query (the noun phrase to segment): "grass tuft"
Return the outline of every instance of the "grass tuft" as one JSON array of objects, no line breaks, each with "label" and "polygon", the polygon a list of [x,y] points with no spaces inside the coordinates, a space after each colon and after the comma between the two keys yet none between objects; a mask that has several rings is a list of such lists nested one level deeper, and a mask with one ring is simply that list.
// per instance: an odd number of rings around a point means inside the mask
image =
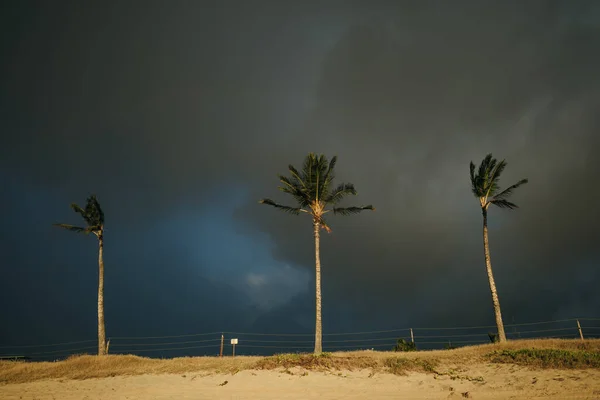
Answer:
[{"label": "grass tuft", "polygon": [[422,372],[439,374],[437,373],[436,368],[439,364],[438,360],[430,359],[421,359],[417,358],[409,359],[401,357],[389,357],[384,362],[384,366],[388,368],[389,372],[398,375],[407,375],[408,372]]},{"label": "grass tuft", "polygon": [[536,367],[545,368],[560,368],[571,369],[594,368],[600,368],[600,351],[576,350],[554,349],[532,349],[504,350],[492,351],[489,355],[491,362],[502,363],[509,363]]},{"label": "grass tuft", "polygon": [[378,365],[377,361],[371,357],[350,356],[336,355],[334,356],[330,353],[322,353],[319,355],[309,354],[290,353],[286,354],[279,354],[269,357],[265,357],[261,359],[255,364],[255,368],[267,370],[271,369],[300,367],[309,370],[327,370],[331,369],[338,370],[344,369],[348,370],[359,369],[374,368]]}]

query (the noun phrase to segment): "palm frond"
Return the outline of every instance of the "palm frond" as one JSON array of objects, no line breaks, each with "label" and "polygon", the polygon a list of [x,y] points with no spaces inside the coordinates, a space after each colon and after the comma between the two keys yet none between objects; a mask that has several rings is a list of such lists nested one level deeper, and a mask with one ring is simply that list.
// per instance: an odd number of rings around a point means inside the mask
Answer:
[{"label": "palm frond", "polygon": [[476,166],[471,160],[470,167],[470,172],[472,188],[472,191],[475,196],[476,197],[480,198],[485,196],[485,184],[486,186],[485,177],[485,171],[487,167],[486,163],[489,163],[484,159],[481,163],[478,169],[478,172],[475,172]]},{"label": "palm frond", "polygon": [[293,180],[281,175],[279,175],[280,182],[284,185],[277,188],[280,190],[293,196],[300,206],[301,207],[307,207],[310,203],[310,199],[306,192],[295,179]]},{"label": "palm frond", "polygon": [[341,183],[334,189],[331,192],[324,200],[327,204],[336,204],[348,195],[356,195],[357,193],[353,184],[349,183]]},{"label": "palm frond", "polygon": [[368,206],[353,207],[335,208],[334,206],[333,210],[334,214],[338,214],[344,216],[355,214],[357,214],[365,210],[373,210],[374,212],[375,208],[371,205],[366,205]]},{"label": "palm frond", "polygon": [[[306,213],[311,214],[316,218],[322,218],[323,214],[332,211],[336,214],[345,215],[356,214],[364,210],[374,210],[372,205],[357,207],[346,207],[325,209],[327,204],[335,205],[344,197],[351,194],[356,196],[356,190],[352,183],[343,183],[332,189],[332,184],[334,177],[334,170],[337,160],[335,155],[329,162],[325,155],[318,155],[310,153],[305,157],[301,172],[289,164],[290,177],[279,175],[279,179],[282,184],[278,189],[293,196],[297,203],[295,207],[288,206],[277,203],[270,199],[262,199],[258,203],[266,204],[292,214]],[[330,230],[327,224],[323,221],[326,230]]]},{"label": "palm frond", "polygon": [[97,212],[98,218],[98,222],[101,224],[99,225],[103,225],[105,221],[104,218],[104,214],[100,204],[95,194],[92,197],[92,201]]},{"label": "palm frond", "polygon": [[85,218],[85,210],[81,207],[75,203],[71,203],[70,206],[73,210],[81,215]]},{"label": "palm frond", "polygon": [[323,155],[317,155],[314,153],[309,153],[305,158],[303,164],[301,177],[305,184],[305,189],[309,198],[314,201],[320,201],[323,197],[327,196],[328,188],[326,180],[328,165],[328,159]]},{"label": "palm frond", "polygon": [[329,163],[322,181],[322,189],[321,198],[328,199],[330,195],[332,188],[333,181],[335,177],[334,169],[337,161],[337,156],[334,156]]},{"label": "palm frond", "polygon": [[278,175],[279,180],[284,184],[284,185],[292,190],[298,190],[298,191],[302,189],[298,182],[295,181],[297,180],[292,181],[291,179],[287,177],[282,175]]},{"label": "palm frond", "polygon": [[493,183],[490,178],[492,174],[492,172],[495,168],[497,163],[496,159],[492,158],[487,165],[485,173],[483,177],[482,176],[483,189],[484,193],[488,193]]},{"label": "palm frond", "polygon": [[316,162],[316,155],[313,153],[309,153],[305,158],[303,165],[302,173],[302,177],[306,185],[309,190],[313,188],[314,182],[313,166]]},{"label": "palm frond", "polygon": [[333,156],[329,163],[325,177],[328,186],[330,185],[334,178],[334,172],[335,166],[337,162],[337,156]]},{"label": "palm frond", "polygon": [[296,215],[305,210],[299,207],[291,207],[279,204],[270,199],[262,199],[258,202],[260,203],[269,205],[288,213]]},{"label": "palm frond", "polygon": [[332,231],[328,224],[323,217],[321,217],[320,224],[322,229],[325,229],[327,233],[331,233]]},{"label": "palm frond", "polygon": [[482,205],[486,210],[488,205],[492,204],[500,208],[514,209],[519,207],[517,205],[507,200],[516,188],[528,182],[528,179],[523,179],[499,193],[500,189],[499,182],[501,176],[507,164],[505,160],[498,162],[495,160],[490,152],[482,161],[479,167],[477,175],[475,172],[475,166],[473,162],[470,163],[470,176],[472,187],[472,191],[476,196],[483,200]]},{"label": "palm frond", "polygon": [[79,233],[89,233],[88,228],[80,227],[75,226],[66,224],[60,224],[56,223],[52,225],[55,226],[71,231]]},{"label": "palm frond", "polygon": [[507,163],[504,159],[497,164],[493,170],[491,175],[491,179],[496,181],[499,180],[501,175],[506,167]]},{"label": "palm frond", "polygon": [[500,193],[494,196],[494,200],[504,200],[512,195],[513,191],[524,184],[528,183],[528,179],[523,179],[521,180],[515,184],[507,188]]},{"label": "palm frond", "polygon": [[486,193],[486,196],[493,196],[499,189],[499,184],[500,176],[505,168],[506,166],[506,161],[502,160],[494,166],[489,175],[486,183],[487,185],[485,193]]},{"label": "palm frond", "polygon": [[92,195],[88,197],[86,204],[85,213],[88,219],[86,220],[89,225],[102,225],[104,222],[104,215],[99,203],[95,195]]},{"label": "palm frond", "polygon": [[476,172],[476,166],[471,160],[470,165],[470,172],[471,188],[474,195],[479,198],[486,197],[484,198],[491,197],[499,190],[499,178],[506,166],[506,162],[503,160],[499,162],[490,153],[482,160]]},{"label": "palm frond", "polygon": [[491,162],[492,164],[493,157],[492,159],[492,154],[490,153],[483,159],[479,167],[478,174],[479,175],[477,175],[479,179],[485,181],[485,180],[487,173],[486,173],[489,169]]},{"label": "palm frond", "polygon": [[81,215],[88,225],[93,223],[93,222],[90,217],[87,213],[88,212],[75,203],[71,203],[70,205],[71,209]]},{"label": "palm frond", "polygon": [[473,194],[477,197],[480,197],[476,178],[475,174],[475,170],[476,166],[475,165],[471,160],[470,165],[470,174],[471,186]]},{"label": "palm frond", "polygon": [[310,202],[307,198],[307,197],[303,191],[298,191],[293,189],[286,186],[281,186],[283,187],[278,187],[279,190],[285,193],[289,194],[294,197],[294,198],[300,207],[307,207],[310,203]]},{"label": "palm frond", "polygon": [[315,176],[315,198],[320,201],[324,198],[328,196],[329,191],[329,187],[327,179],[328,164],[328,160],[324,155],[320,155],[316,160],[317,161],[313,169]]},{"label": "palm frond", "polygon": [[503,199],[493,199],[489,202],[492,204],[500,208],[515,209],[519,207],[515,204]]},{"label": "palm frond", "polygon": [[290,164],[288,168],[293,178],[299,186],[301,186],[305,189],[307,188],[307,184],[303,179],[301,175],[298,171],[294,166]]}]

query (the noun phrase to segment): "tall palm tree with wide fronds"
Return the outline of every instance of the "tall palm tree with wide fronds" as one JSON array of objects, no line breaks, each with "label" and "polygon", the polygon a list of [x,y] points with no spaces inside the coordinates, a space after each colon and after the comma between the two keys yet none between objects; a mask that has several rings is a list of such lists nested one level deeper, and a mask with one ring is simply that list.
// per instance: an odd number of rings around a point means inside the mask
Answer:
[{"label": "tall palm tree with wide fronds", "polygon": [[85,209],[75,204],[71,204],[71,208],[82,216],[86,223],[85,227],[76,226],[65,224],[54,224],[54,225],[74,232],[86,234],[93,233],[98,238],[99,246],[99,256],[98,260],[99,266],[98,295],[98,355],[102,355],[106,354],[108,350],[106,342],[104,315],[104,273],[103,250],[104,220],[104,215],[100,205],[95,195],[91,195],[87,200]]},{"label": "tall palm tree with wide fronds", "polygon": [[290,177],[278,175],[281,183],[280,190],[292,196],[296,202],[296,206],[288,206],[277,203],[270,199],[261,199],[260,203],[272,206],[282,211],[297,215],[304,213],[312,217],[315,246],[316,278],[316,303],[315,354],[322,354],[321,282],[320,245],[320,228],[324,229],[329,233],[331,230],[324,218],[325,214],[332,212],[343,216],[360,213],[364,210],[374,210],[373,205],[346,207],[335,207],[345,196],[358,194],[352,183],[342,183],[333,187],[334,170],[337,159],[335,155],[329,163],[325,156],[309,153],[305,158],[303,167],[301,172],[289,164]]},{"label": "tall palm tree with wide fronds", "polygon": [[489,283],[495,315],[498,332],[498,338],[500,342],[506,342],[506,337],[501,314],[501,309],[492,270],[488,238],[487,219],[488,209],[490,205],[494,205],[500,208],[514,209],[519,207],[515,204],[507,200],[515,189],[528,182],[528,179],[523,179],[503,190],[500,189],[499,183],[500,177],[507,164],[504,160],[499,162],[491,156],[493,154],[488,154],[481,163],[477,172],[475,164],[471,161],[470,166],[470,176],[473,194],[478,198],[481,207],[483,218],[483,231],[484,253]]}]

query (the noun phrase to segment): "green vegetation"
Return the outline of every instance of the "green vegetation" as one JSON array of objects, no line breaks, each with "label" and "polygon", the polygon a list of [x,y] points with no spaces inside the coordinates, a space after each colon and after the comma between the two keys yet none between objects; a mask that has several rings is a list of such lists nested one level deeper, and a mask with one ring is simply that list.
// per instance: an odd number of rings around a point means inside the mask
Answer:
[{"label": "green vegetation", "polygon": [[492,344],[493,343],[498,343],[499,341],[499,335],[494,333],[488,333],[488,336]]},{"label": "green vegetation", "polygon": [[362,357],[358,356],[348,356],[338,355],[334,356],[330,353],[310,354],[290,353],[292,354],[279,354],[269,357],[265,357],[261,359],[256,363],[255,367],[259,369],[289,368],[298,367],[310,370],[336,370],[344,369],[349,370],[356,369],[375,368],[379,365],[375,358],[366,356]]},{"label": "green vegetation", "polygon": [[492,362],[499,363],[511,363],[520,365],[533,366],[543,368],[600,368],[600,351],[576,350],[554,349],[521,349],[517,350],[500,350],[492,352],[488,356]]},{"label": "green vegetation", "polygon": [[438,366],[439,362],[436,360],[420,359],[418,358],[412,359],[397,357],[389,357],[384,362],[384,366],[388,368],[391,373],[398,375],[406,375],[410,371],[433,373],[438,374],[435,368]]},{"label": "green vegetation", "polygon": [[392,349],[393,351],[398,352],[404,352],[415,351],[417,350],[416,345],[414,342],[410,342],[405,340],[406,339],[399,338],[401,339],[398,339],[396,344]]}]

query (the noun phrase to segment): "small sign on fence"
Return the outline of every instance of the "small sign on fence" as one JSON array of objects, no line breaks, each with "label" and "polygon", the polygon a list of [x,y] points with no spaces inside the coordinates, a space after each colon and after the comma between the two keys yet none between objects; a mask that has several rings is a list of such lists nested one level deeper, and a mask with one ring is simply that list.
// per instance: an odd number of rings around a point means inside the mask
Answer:
[{"label": "small sign on fence", "polygon": [[231,338],[232,350],[232,357],[235,357],[235,345],[239,344],[238,343],[238,339],[237,338],[233,338],[232,340]]}]

